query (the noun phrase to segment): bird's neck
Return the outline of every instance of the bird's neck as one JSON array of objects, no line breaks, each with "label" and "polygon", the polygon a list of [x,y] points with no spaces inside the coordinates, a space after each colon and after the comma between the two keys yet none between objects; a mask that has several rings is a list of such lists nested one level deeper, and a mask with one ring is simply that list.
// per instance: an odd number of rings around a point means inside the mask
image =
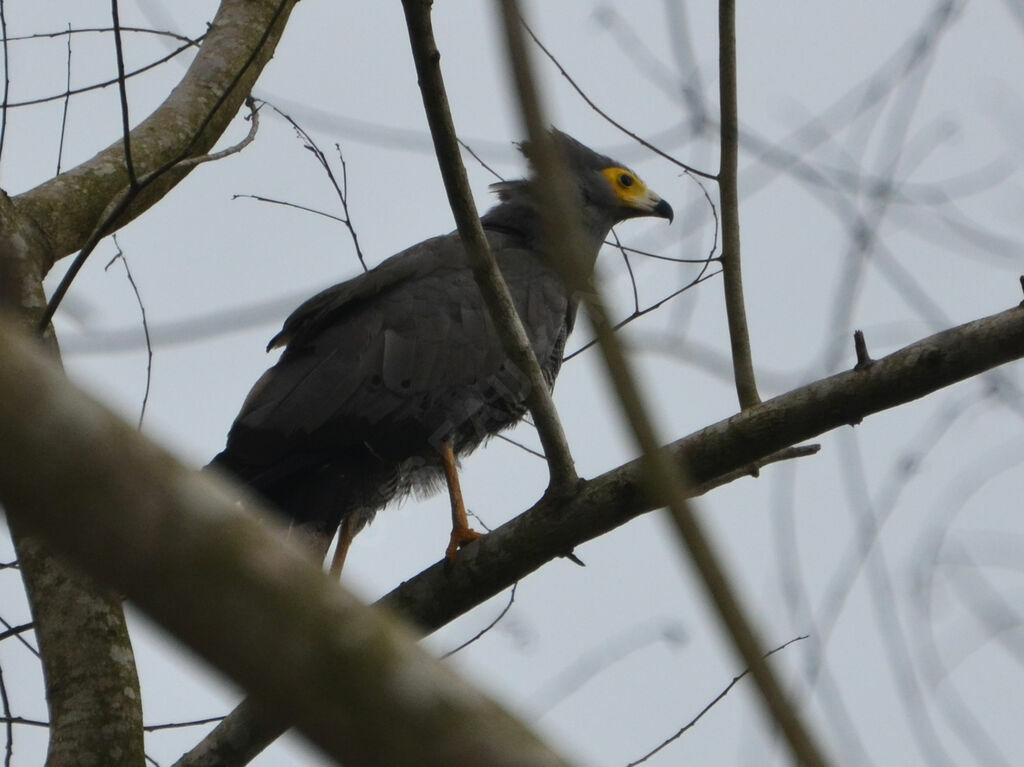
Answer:
[{"label": "bird's neck", "polygon": [[[542,217],[534,204],[528,199],[506,201],[488,211],[481,220],[484,229],[501,233],[515,238],[521,241],[523,246],[543,254],[546,250],[544,241]],[[600,220],[583,220],[581,230],[584,257],[583,268],[586,279],[592,274],[597,256],[604,241],[610,231],[612,222]],[[589,211],[584,207],[584,216]]]}]

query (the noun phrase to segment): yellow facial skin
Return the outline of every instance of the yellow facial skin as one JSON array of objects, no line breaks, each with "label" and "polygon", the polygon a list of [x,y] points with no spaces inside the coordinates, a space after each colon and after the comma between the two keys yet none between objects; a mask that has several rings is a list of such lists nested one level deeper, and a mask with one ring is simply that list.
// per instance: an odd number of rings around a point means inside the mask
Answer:
[{"label": "yellow facial skin", "polygon": [[607,180],[619,201],[624,207],[631,208],[647,213],[653,212],[661,202],[661,197],[651,190],[633,173],[627,169],[619,167],[612,167],[601,170],[601,172]]}]

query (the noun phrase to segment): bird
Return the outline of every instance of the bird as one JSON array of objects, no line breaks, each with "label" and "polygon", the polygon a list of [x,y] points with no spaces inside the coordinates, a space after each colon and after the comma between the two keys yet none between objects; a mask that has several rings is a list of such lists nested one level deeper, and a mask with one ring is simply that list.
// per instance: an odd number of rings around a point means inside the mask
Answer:
[{"label": "bird", "polygon": [[[294,524],[322,542],[321,557],[336,533],[338,541],[330,570],[339,574],[353,537],[384,507],[414,491],[423,496],[448,485],[453,522],[445,557],[454,562],[460,547],[481,536],[469,526],[458,480],[457,463],[489,438],[523,419],[530,380],[509,360],[496,334],[457,231],[422,241],[382,261],[378,266],[314,295],[292,312],[266,349],[284,348],[278,360],[254,383],[229,431],[225,448],[208,464],[253,489]],[[536,173],[524,179],[492,184],[499,202],[480,218],[483,231],[509,290],[548,387],[552,388],[561,366],[566,342],[574,327],[579,299],[544,249]],[[589,272],[613,224],[639,217],[673,218],[673,208],[627,167],[553,128],[549,134],[565,161],[569,191],[581,217]],[[518,144],[528,161],[532,157],[529,141]]]}]

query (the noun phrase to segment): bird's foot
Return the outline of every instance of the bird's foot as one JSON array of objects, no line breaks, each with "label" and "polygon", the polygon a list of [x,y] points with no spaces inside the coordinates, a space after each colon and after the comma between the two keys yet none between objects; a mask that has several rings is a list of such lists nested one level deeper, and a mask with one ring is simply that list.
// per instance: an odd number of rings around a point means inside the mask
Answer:
[{"label": "bird's foot", "polygon": [[458,551],[461,547],[482,537],[483,534],[467,526],[453,528],[451,533],[449,545],[446,550],[445,557],[449,564],[453,564],[457,559]]}]

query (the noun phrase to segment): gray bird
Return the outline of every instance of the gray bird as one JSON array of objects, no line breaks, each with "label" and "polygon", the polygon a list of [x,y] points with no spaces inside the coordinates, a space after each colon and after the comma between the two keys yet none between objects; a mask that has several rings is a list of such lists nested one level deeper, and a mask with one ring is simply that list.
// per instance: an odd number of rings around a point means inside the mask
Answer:
[{"label": "gray bird", "polygon": [[[229,432],[226,448],[210,463],[242,480],[303,528],[327,540],[342,527],[332,570],[339,571],[351,539],[384,505],[411,492],[432,492],[446,479],[452,497],[453,527],[447,554],[450,560],[461,545],[480,536],[469,528],[457,483],[456,458],[467,455],[489,437],[517,423],[525,413],[529,381],[506,356],[491,323],[457,232],[426,240],[391,257],[372,270],[327,289],[301,304],[266,348],[285,347],[281,357],[255,384]],[[541,254],[541,215],[531,190],[534,179],[494,184],[500,202],[480,220],[549,387],[560,371],[565,343],[574,326],[579,301]],[[590,270],[611,227],[626,219],[651,215],[672,220],[672,208],[623,165],[595,152],[562,132],[551,133],[564,157],[583,224]]]}]

